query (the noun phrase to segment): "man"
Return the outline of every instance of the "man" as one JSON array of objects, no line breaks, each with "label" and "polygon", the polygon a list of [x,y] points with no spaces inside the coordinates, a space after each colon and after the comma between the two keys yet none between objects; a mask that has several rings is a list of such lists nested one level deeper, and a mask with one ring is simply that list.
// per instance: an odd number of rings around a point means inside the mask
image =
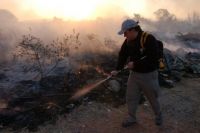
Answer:
[{"label": "man", "polygon": [[157,125],[161,125],[162,123],[162,116],[161,112],[160,105],[157,98],[158,98],[159,85],[158,82],[158,71],[157,73],[158,65],[158,47],[157,42],[154,36],[150,34],[146,37],[146,40],[144,44],[144,48],[141,47],[141,37],[144,32],[143,32],[141,28],[138,24],[139,23],[131,19],[127,19],[122,23],[121,30],[121,31],[117,33],[120,35],[124,34],[125,40],[123,44],[119,53],[118,62],[116,70],[115,70],[110,73],[114,76],[117,75],[118,71],[124,68],[126,61],[127,63],[127,58],[129,58],[129,62],[128,62],[127,66],[130,70],[130,73],[129,78],[127,83],[126,100],[128,108],[128,117],[122,124],[123,127],[127,127],[132,125],[136,123],[136,113],[137,107],[139,103],[141,92],[142,91],[147,98],[151,105],[155,114],[155,124]]}]

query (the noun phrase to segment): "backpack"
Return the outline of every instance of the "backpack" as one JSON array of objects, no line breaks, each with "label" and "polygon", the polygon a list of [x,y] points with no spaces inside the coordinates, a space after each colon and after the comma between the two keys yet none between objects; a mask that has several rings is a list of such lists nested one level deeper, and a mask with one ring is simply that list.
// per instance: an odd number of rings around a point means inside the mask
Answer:
[{"label": "backpack", "polygon": [[[163,45],[162,41],[158,40],[157,39],[158,49],[158,57],[159,69],[162,70],[165,68],[164,62],[163,51]],[[140,39],[140,43],[142,51],[145,49],[144,45],[149,34],[146,32],[142,32],[141,38]]]}]

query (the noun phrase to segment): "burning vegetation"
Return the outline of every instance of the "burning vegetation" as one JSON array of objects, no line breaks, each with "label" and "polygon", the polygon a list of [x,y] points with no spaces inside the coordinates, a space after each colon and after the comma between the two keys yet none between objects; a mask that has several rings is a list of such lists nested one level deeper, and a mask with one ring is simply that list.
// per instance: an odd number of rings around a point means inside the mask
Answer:
[{"label": "burning vegetation", "polygon": [[[45,45],[40,39],[30,35],[26,36],[23,36],[22,40],[17,47],[17,50],[14,55],[14,59],[15,65],[20,65],[23,74],[34,73],[31,80],[23,80],[18,82],[13,86],[7,90],[2,85],[1,89],[5,91],[1,95],[1,103],[0,118],[1,128],[11,128],[14,130],[18,130],[22,128],[27,128],[30,130],[35,131],[37,127],[47,121],[54,122],[60,114],[69,113],[76,107],[80,105],[94,100],[110,104],[117,107],[125,103],[125,99],[126,81],[128,77],[128,71],[123,71],[116,77],[109,77],[109,72],[115,67],[117,56],[116,52],[109,52],[99,53],[97,52],[91,56],[89,52],[82,53],[80,57],[75,54],[81,44],[79,40],[79,34],[74,33],[74,34],[68,36],[66,35],[63,41],[54,41],[49,45]],[[174,85],[174,82],[180,81],[182,77],[199,77],[200,69],[200,53],[186,53],[184,57],[180,57],[171,51],[164,49],[166,69],[159,72],[159,79],[160,85],[171,89]],[[0,79],[2,83],[9,82],[8,78],[6,74],[10,71],[2,67],[2,71]],[[66,60],[70,59],[74,64],[66,65]],[[143,103],[144,99],[143,97],[140,102]],[[105,45],[108,46],[108,40]],[[117,46],[112,43],[109,47],[112,45]]]},{"label": "burning vegetation", "polygon": [[[36,131],[38,127],[46,122],[55,122],[59,115],[69,113],[75,108],[81,105],[96,101],[109,104],[116,108],[125,103],[125,98],[126,84],[129,71],[125,70],[115,77],[110,77],[110,71],[115,68],[119,47],[117,44],[118,42],[108,37],[104,39],[103,44],[94,33],[84,36],[74,30],[72,34],[67,34],[61,39],[57,39],[49,43],[45,43],[38,37],[31,35],[24,35],[18,43],[16,49],[14,47],[13,60],[7,63],[0,63],[0,87],[1,91],[0,96],[0,128],[3,129],[8,128],[15,131],[26,128],[32,131]],[[164,57],[165,69],[159,71],[159,82],[161,86],[172,89],[183,77],[190,78],[200,78],[200,46],[199,33],[192,33],[184,34],[180,33],[172,39],[175,46],[177,40],[181,48],[174,50],[167,48],[168,44],[171,40],[164,39],[165,46],[164,53]],[[179,22],[174,15],[170,14],[167,10],[159,10],[155,13],[161,21],[155,22],[146,19],[136,14],[135,17],[141,20],[142,23],[151,25],[148,27],[152,27],[159,29],[163,32],[166,23],[172,23],[174,24]],[[3,40],[0,33],[0,44],[4,44]],[[143,96],[140,101],[141,105],[145,100]],[[2,53],[5,45],[0,45]],[[171,29],[175,29],[172,25]],[[178,39],[173,41],[174,38]],[[155,26],[157,26],[163,27],[161,28]]]}]

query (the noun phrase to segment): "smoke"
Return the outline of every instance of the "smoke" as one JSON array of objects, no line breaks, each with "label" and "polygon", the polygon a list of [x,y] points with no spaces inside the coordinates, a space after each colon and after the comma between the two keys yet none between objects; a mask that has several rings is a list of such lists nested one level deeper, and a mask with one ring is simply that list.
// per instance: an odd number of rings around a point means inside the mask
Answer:
[{"label": "smoke", "polygon": [[[57,39],[57,38],[62,39],[65,34],[69,35],[73,32],[80,33],[80,38],[83,45],[81,47],[82,50],[89,50],[94,51],[98,49],[98,51],[102,51],[106,49],[105,48],[104,44],[105,38],[110,38],[110,40],[115,39],[116,37],[116,29],[120,29],[117,25],[121,22],[116,20],[110,19],[102,19],[100,18],[96,20],[88,21],[90,20],[76,21],[65,21],[61,19],[56,17],[51,20],[43,20],[23,21],[19,21],[16,16],[15,16],[10,12],[6,10],[0,10],[0,43],[1,61],[4,61],[8,59],[10,60],[12,57],[12,53],[22,37],[22,35],[25,35],[30,34],[39,38],[45,43],[43,44],[48,44]],[[113,24],[113,27],[109,26]]]},{"label": "smoke", "polygon": [[[50,19],[38,17],[32,10],[26,11],[19,8],[19,3],[24,3],[18,0],[11,0],[16,2],[3,1],[1,0],[0,8],[5,7],[7,8],[0,10],[0,65],[8,62],[12,62],[13,57],[12,56],[15,51],[17,46],[21,40],[23,35],[27,35],[30,34],[42,40],[43,44],[49,44],[58,39],[62,40],[65,35],[69,35],[74,32],[80,34],[79,38],[81,43],[78,50],[73,51],[73,57],[66,58],[60,65],[58,69],[60,73],[76,68],[81,67],[82,62],[90,64],[91,60],[98,62],[95,57],[96,57],[97,53],[112,52],[117,53],[125,38],[116,34],[120,30],[122,21],[128,18],[132,18],[139,21],[143,30],[152,33],[158,39],[164,42],[164,47],[176,52],[181,55],[185,54],[187,52],[199,52],[200,48],[199,42],[191,43],[192,48],[187,46],[184,42],[176,38],[179,33],[185,34],[186,33],[200,33],[200,19],[197,1],[195,4],[188,0],[177,1],[171,0],[167,2],[163,0],[141,0],[147,4],[142,9],[142,11],[145,7],[145,11],[141,14],[135,10],[130,5],[128,10],[123,9],[122,7],[117,5],[111,6],[110,5],[103,9],[99,9],[103,16],[97,16],[97,18],[92,20],[81,20],[79,21],[67,20],[57,17]],[[38,74],[35,72],[22,72],[22,67],[27,62],[22,62],[20,65],[18,64],[12,66],[9,71],[5,72],[7,77],[9,77],[9,82],[15,82],[23,80],[33,79]],[[137,2],[136,0],[124,0],[127,4],[131,5],[132,1]],[[14,84],[7,84],[5,88],[7,88]],[[191,9],[187,7],[192,7],[191,11],[184,9]],[[47,68],[51,70],[50,64]],[[124,3],[120,0],[119,0],[121,4]],[[76,59],[73,58],[77,55]],[[116,4],[116,1],[112,2]]]},{"label": "smoke", "polygon": [[[64,20],[61,18],[55,17],[51,19],[44,19],[26,20],[22,21],[16,16],[11,12],[7,10],[0,10],[0,61],[2,65],[5,62],[12,62],[12,56],[17,46],[21,40],[23,35],[27,35],[30,34],[41,39],[44,44],[50,44],[54,40],[58,38],[62,40],[65,35],[69,35],[74,32],[80,34],[80,38],[81,45],[78,50],[72,51],[75,56],[65,59],[61,64],[60,68],[64,68],[62,67],[66,65],[68,70],[81,66],[80,63],[82,61],[88,63],[92,60],[95,60],[95,56],[99,53],[104,54],[106,52],[112,52],[117,53],[120,47],[124,40],[124,37],[116,34],[120,30],[122,21],[127,18],[133,18],[140,21],[140,24],[143,30],[151,33],[156,36],[156,38],[164,42],[164,46],[169,49],[178,53],[183,54],[190,51],[199,52],[199,43],[192,43],[193,48],[190,48],[181,41],[177,39],[176,35],[180,32],[184,34],[190,32],[195,33],[200,31],[200,20],[197,12],[185,19],[180,19],[172,12],[168,10],[164,9],[157,9],[152,12],[156,19],[150,19],[140,14],[130,14],[130,16],[123,14],[123,13],[118,16],[113,17],[108,15],[106,18],[100,17],[94,20],[82,20],[80,21]],[[23,61],[20,65],[18,64],[13,66],[12,70],[6,73],[10,80],[14,82],[25,79],[33,79],[37,74],[36,72],[24,73],[21,69],[23,65]],[[76,59],[73,58],[77,55]],[[51,66],[48,67],[51,69]]]},{"label": "smoke", "polygon": [[[155,17],[153,13],[155,11],[159,9],[166,9],[166,8],[171,12],[175,14],[178,18],[183,19],[187,18],[189,14],[192,14],[194,12],[200,13],[200,10],[198,5],[199,1],[197,0],[175,0],[177,1],[171,0],[145,0],[146,4],[146,12],[143,13],[145,14],[141,14],[148,18],[153,18]],[[135,13],[139,13],[141,12],[137,12]]]},{"label": "smoke", "polygon": [[17,19],[13,14],[6,10],[0,10],[0,51],[1,53],[0,62],[5,61],[6,61],[7,58],[9,54],[9,52],[13,47],[12,43],[13,44],[14,44],[18,35],[20,28],[18,26],[18,21]]},{"label": "smoke", "polygon": [[[186,19],[181,19],[179,18],[174,14],[170,12],[166,9],[159,9],[153,12],[156,19],[152,20],[144,17],[139,14],[135,14],[133,18],[136,20],[139,20],[140,24],[143,28],[144,30],[149,32],[156,36],[156,38],[164,42],[164,46],[169,49],[173,51],[176,51],[182,49],[182,51],[189,52],[197,52],[200,50],[198,46],[200,42],[188,41],[184,41],[184,35],[190,33],[194,33],[192,34],[186,35],[186,38],[192,40],[198,40],[199,36],[200,26],[200,15],[195,12]],[[178,36],[179,36],[183,37],[182,41]]]},{"label": "smoke", "polygon": [[[102,1],[98,1],[98,5],[96,10],[97,14],[95,16],[96,18],[101,17],[109,16],[110,17],[119,17],[119,16],[124,14],[124,15],[136,13],[139,13],[148,18],[150,18],[154,17],[153,12],[161,8],[166,8],[171,12],[172,12],[178,17],[182,19],[188,17],[188,14],[192,14],[194,12],[200,13],[199,4],[198,6],[199,1],[197,0],[175,0],[177,1],[171,0],[166,0],[168,1],[162,0],[139,0],[141,1],[135,0],[117,0],[119,1],[111,0],[100,0]],[[9,0],[10,1],[1,0],[1,3],[0,8],[6,9],[9,10],[15,14],[21,20],[26,20],[35,19],[39,17],[37,16],[41,16],[41,13],[37,11],[37,4],[31,4],[34,3],[42,3],[37,1],[40,1],[38,0]],[[48,3],[53,3],[53,0],[49,2],[50,1],[43,1],[44,5],[39,5],[45,8],[46,5],[44,4]],[[51,11],[55,9],[54,8],[50,10],[53,14],[58,11]],[[69,1],[68,3],[70,3],[70,0]],[[87,2],[89,1],[84,1]],[[45,11],[48,13],[46,10]],[[60,15],[55,15],[58,16]]]},{"label": "smoke", "polygon": [[[191,14],[185,19],[180,19],[172,12],[166,9],[155,9],[152,13],[156,19],[150,19],[138,14],[127,16],[125,16],[121,10],[119,16],[114,16],[113,12],[105,18],[100,17],[95,20],[82,20],[80,21],[64,20],[61,18],[54,17],[53,19],[43,19],[20,21],[17,16],[13,15],[14,14],[7,10],[0,10],[0,48],[1,56],[0,61],[4,61],[12,58],[12,53],[15,49],[15,47],[19,42],[23,35],[30,34],[39,38],[46,44],[50,43],[58,38],[62,39],[65,34],[70,34],[75,31],[76,33],[80,33],[80,38],[83,45],[79,48],[83,51],[101,51],[110,50],[116,46],[114,45],[120,46],[124,39],[124,36],[118,36],[117,33],[120,29],[121,23],[124,19],[129,18],[133,18],[140,21],[140,25],[142,26],[143,30],[153,33],[156,37],[164,42],[166,47],[173,48],[167,44],[174,45],[173,47],[180,46],[176,48],[181,47],[181,42],[176,39],[176,36],[179,32],[184,33],[196,33],[200,31],[200,20],[199,13],[195,12]],[[113,45],[109,47],[105,46],[105,41],[113,43]],[[112,7],[112,10],[116,9],[120,11],[120,7]],[[103,12],[109,13],[109,9]]]}]

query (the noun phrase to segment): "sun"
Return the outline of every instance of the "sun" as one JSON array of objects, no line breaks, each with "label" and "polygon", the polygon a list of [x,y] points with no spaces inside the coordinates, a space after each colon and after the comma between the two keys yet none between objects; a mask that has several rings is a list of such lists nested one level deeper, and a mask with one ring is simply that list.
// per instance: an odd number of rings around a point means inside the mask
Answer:
[{"label": "sun", "polygon": [[100,3],[102,1],[98,0],[31,0],[27,1],[24,1],[23,7],[31,7],[31,11],[32,10],[39,16],[47,18],[51,18],[55,16],[68,19],[78,20],[85,19],[89,19],[95,16],[95,10]]}]

